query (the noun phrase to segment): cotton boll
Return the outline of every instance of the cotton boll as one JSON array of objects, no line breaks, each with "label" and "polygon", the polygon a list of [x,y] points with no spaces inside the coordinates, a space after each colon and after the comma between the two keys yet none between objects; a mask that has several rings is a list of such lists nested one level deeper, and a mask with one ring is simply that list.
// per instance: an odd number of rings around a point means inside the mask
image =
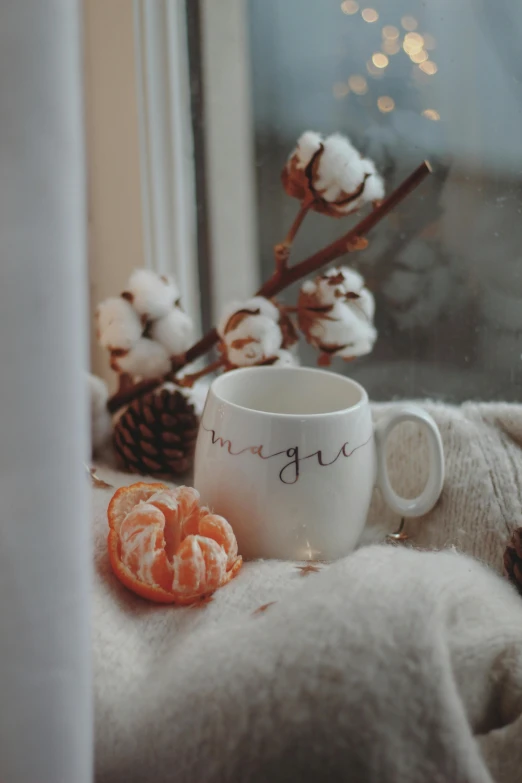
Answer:
[{"label": "cotton boll", "polygon": [[192,344],[194,331],[192,319],[183,311],[179,308],[175,306],[168,314],[152,323],[150,331],[151,338],[161,344],[170,356],[178,356],[183,354]]},{"label": "cotton boll", "polygon": [[142,332],[142,325],[138,316],[129,302],[120,297],[111,297],[100,303],[96,311],[97,337],[101,346],[110,350],[128,350],[140,339]]},{"label": "cotton boll", "polygon": [[242,302],[234,301],[226,305],[222,312],[217,328],[218,333],[222,338],[229,327],[230,322],[233,316],[252,315],[262,315],[276,322],[279,321],[280,314],[278,308],[269,300],[264,297],[256,296]]},{"label": "cotton boll", "polygon": [[152,378],[163,376],[171,370],[171,364],[169,356],[167,352],[163,346],[156,342],[147,338],[141,338],[125,355],[112,358],[111,363],[112,368],[121,373],[127,373],[133,377]]},{"label": "cotton boll", "polygon": [[[384,195],[384,182],[377,172],[373,161],[362,157],[358,151],[347,138],[337,133],[325,138],[314,132],[308,130],[300,138],[283,171],[282,178],[284,188],[289,195],[298,199],[311,201],[311,209],[337,218],[355,211],[367,203],[382,199]],[[307,168],[312,161],[313,165]]]},{"label": "cotton boll", "polygon": [[[324,150],[319,163],[315,187],[322,195],[325,200],[331,202],[339,201],[338,208],[341,212],[348,213],[357,209],[364,204],[384,197],[384,183],[378,174],[372,161],[362,158],[358,152],[348,139],[338,134],[334,134],[327,139],[324,144]],[[348,196],[357,194],[362,187],[362,191],[357,198],[348,200]],[[342,204],[343,200],[347,200],[347,204]]]},{"label": "cotton boll", "polygon": [[315,289],[306,284],[302,285],[298,303],[298,323],[308,342],[319,350],[325,356],[339,356],[343,358],[351,358],[369,353],[372,349],[377,336],[373,321],[375,306],[373,295],[364,285],[364,280],[358,272],[347,267],[340,267],[331,269],[314,280]]},{"label": "cotton boll", "polygon": [[138,314],[150,320],[154,320],[166,316],[178,300],[180,295],[178,287],[172,278],[165,276],[161,276],[151,270],[145,269],[139,269],[132,272],[125,294]]},{"label": "cotton boll", "polygon": [[327,201],[335,201],[343,192],[347,194],[351,193],[357,189],[363,181],[365,172],[361,156],[348,139],[338,134],[334,134],[326,139],[324,143],[324,150],[319,163],[315,186],[318,191],[326,191],[322,194]]},{"label": "cotton boll", "polygon": [[107,403],[109,394],[107,386],[101,378],[91,374],[87,374],[89,390],[91,415],[91,441],[93,453],[98,450],[108,441],[112,428],[110,415],[107,409]]},{"label": "cotton boll", "polygon": [[310,334],[312,338],[312,344],[328,353],[345,358],[364,355],[371,352],[376,339],[377,333],[373,325],[362,312],[357,312],[353,304],[338,301],[328,314],[328,318],[316,318],[310,329]]},{"label": "cotton boll", "polygon": [[[288,324],[282,318],[282,314],[277,306],[269,300],[263,297],[257,296],[243,302],[232,302],[225,309],[219,322],[217,329],[222,340],[221,349],[229,364],[235,367],[259,364],[274,358],[277,352],[285,343],[284,331],[288,330]],[[281,326],[282,321],[285,329]]]},{"label": "cotton boll", "polygon": [[235,367],[256,365],[274,357],[282,344],[283,338],[280,326],[270,318],[263,315],[249,315],[240,322],[237,327],[227,332],[224,337],[224,345],[229,363]]}]

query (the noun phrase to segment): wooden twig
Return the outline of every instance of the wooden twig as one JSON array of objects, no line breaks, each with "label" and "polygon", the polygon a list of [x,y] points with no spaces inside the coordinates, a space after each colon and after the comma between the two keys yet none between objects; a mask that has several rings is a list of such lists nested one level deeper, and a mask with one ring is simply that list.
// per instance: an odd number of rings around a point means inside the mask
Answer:
[{"label": "wooden twig", "polygon": [[300,209],[290,228],[284,241],[287,246],[291,246],[307,214],[314,203],[314,199],[310,198],[302,202]]},{"label": "wooden twig", "polygon": [[314,198],[309,198],[302,202],[299,210],[290,228],[284,241],[275,245],[274,251],[276,274],[281,276],[287,268],[293,242],[305,218],[313,204]]},{"label": "wooden twig", "polygon": [[[276,270],[273,276],[264,283],[256,294],[268,298],[273,297],[297,281],[319,270],[326,265],[351,251],[358,243],[358,239],[364,236],[372,229],[415,189],[419,186],[432,171],[429,161],[424,161],[377,207],[348,232],[341,237],[303,261],[294,266]],[[137,384],[131,389],[123,394],[116,393],[108,402],[109,411],[114,412],[124,405],[161,384],[166,378],[143,381]],[[193,346],[186,354],[186,363],[190,363],[206,353],[218,342],[219,337],[216,330],[212,329]]]},{"label": "wooden twig", "polygon": [[224,366],[226,364],[224,357],[221,358],[206,366],[201,370],[195,373],[186,375],[181,378],[177,381],[180,386],[190,388],[193,386],[196,381]]}]

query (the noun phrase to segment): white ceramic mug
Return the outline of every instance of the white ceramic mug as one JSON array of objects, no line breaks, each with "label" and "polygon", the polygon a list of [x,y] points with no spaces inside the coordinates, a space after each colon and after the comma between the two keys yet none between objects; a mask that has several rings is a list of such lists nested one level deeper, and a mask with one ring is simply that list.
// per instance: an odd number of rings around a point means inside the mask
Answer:
[{"label": "white ceramic mug", "polygon": [[[355,547],[365,524],[374,486],[379,485],[387,504],[402,517],[420,516],[431,510],[440,496],[444,477],[444,458],[440,434],[432,417],[418,406],[404,404],[374,427],[367,393],[363,387],[345,376],[309,368],[252,367],[225,373],[213,382],[206,403],[197,440],[195,464],[195,484],[205,505],[229,520],[236,534],[240,553],[246,558],[274,558],[299,560],[334,559],[347,554]],[[385,450],[387,437],[394,427],[405,420],[420,423],[428,438],[430,461],[429,477],[421,495],[413,499],[400,498],[394,491],[388,477]]]}]

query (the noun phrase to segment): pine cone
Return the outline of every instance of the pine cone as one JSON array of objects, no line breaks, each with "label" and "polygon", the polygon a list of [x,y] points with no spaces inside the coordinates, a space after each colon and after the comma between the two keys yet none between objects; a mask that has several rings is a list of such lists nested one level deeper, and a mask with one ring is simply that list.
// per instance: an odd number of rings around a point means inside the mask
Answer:
[{"label": "pine cone", "polygon": [[506,574],[509,580],[518,590],[522,596],[522,527],[518,527],[514,532],[504,554],[504,566]]},{"label": "pine cone", "polygon": [[179,475],[187,472],[192,466],[199,421],[193,406],[182,391],[176,388],[171,383],[160,389],[142,396],[132,402],[118,420],[114,428],[113,441],[115,450],[122,466],[131,472],[149,475]]}]

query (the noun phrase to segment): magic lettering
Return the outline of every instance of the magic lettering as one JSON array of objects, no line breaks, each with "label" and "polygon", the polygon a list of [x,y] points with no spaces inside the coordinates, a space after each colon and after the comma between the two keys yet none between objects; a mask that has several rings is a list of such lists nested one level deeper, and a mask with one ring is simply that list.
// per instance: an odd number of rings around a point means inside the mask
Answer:
[{"label": "magic lettering", "polygon": [[236,457],[249,453],[265,460],[270,460],[280,456],[286,458],[285,463],[279,472],[279,478],[282,483],[290,485],[298,482],[300,474],[300,467],[303,462],[315,458],[318,466],[325,467],[332,465],[342,458],[349,458],[355,452],[366,445],[371,441],[372,435],[365,442],[353,447],[347,440],[334,455],[332,459],[327,459],[323,454],[323,450],[319,449],[309,454],[303,454],[298,446],[294,446],[271,453],[267,453],[263,444],[247,446],[240,449],[235,449],[231,441],[217,434],[215,430],[202,425],[203,429],[211,435],[212,444],[221,448],[225,448],[230,455]]}]

